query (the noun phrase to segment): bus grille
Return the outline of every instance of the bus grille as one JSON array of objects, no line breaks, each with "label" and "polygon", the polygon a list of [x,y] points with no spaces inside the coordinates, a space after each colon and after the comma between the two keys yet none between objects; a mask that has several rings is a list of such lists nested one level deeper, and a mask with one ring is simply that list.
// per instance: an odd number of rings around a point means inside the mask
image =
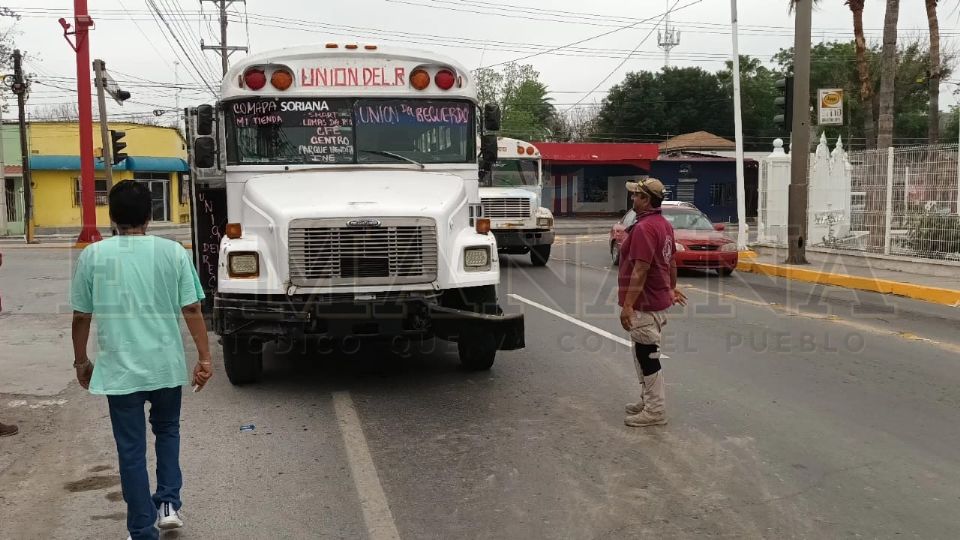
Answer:
[{"label": "bus grille", "polygon": [[[333,218],[329,219],[302,219],[292,221],[288,234],[291,284],[302,286],[381,285],[419,283],[428,283],[436,280],[438,261],[437,230],[433,220],[425,218],[400,218],[368,219]],[[355,226],[350,225],[350,221],[365,222]]]},{"label": "bus grille", "polygon": [[482,198],[483,217],[490,218],[526,218],[531,217],[530,198]]}]

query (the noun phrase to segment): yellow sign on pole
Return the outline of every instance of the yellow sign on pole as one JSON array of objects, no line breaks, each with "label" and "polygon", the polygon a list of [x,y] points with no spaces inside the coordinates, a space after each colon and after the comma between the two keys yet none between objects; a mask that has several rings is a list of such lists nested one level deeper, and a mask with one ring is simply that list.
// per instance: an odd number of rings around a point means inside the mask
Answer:
[{"label": "yellow sign on pole", "polygon": [[818,89],[818,125],[844,125],[843,112],[843,89]]}]

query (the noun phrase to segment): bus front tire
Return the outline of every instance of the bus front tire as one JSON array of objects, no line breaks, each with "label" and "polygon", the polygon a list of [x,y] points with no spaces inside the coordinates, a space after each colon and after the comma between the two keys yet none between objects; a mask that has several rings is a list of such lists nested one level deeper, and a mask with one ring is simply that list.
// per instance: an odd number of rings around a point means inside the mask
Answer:
[{"label": "bus front tire", "polygon": [[258,382],[262,373],[262,364],[264,343],[256,337],[235,334],[223,337],[223,349],[224,367],[229,381],[234,385],[242,385]]},{"label": "bus front tire", "polygon": [[542,245],[531,246],[530,251],[531,262],[533,266],[545,266],[549,259],[551,251],[551,245],[548,244]]},{"label": "bus front tire", "polygon": [[497,351],[497,345],[495,337],[491,334],[487,333],[474,334],[474,333],[460,335],[458,342],[458,350],[460,362],[463,368],[470,371],[482,371],[491,369],[492,365],[494,364]]}]

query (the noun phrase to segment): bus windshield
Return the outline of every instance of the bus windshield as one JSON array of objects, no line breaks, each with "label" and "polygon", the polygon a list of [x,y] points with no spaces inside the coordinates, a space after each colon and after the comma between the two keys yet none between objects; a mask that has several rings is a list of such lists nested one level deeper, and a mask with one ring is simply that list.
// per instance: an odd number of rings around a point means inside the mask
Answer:
[{"label": "bus windshield", "polygon": [[476,161],[474,105],[467,101],[414,99],[297,99],[255,98],[224,103],[228,165],[259,164],[371,164],[397,163],[471,163]]},{"label": "bus windshield", "polygon": [[481,184],[484,187],[536,186],[539,180],[538,176],[539,172],[538,161],[530,159],[507,159],[505,160],[498,160],[494,165],[491,173],[486,175]]}]

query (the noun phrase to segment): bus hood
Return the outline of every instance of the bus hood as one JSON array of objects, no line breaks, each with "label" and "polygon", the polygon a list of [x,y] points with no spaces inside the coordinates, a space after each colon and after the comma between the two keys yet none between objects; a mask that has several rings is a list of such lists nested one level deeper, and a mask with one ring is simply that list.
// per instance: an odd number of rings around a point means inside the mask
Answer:
[{"label": "bus hood", "polygon": [[480,187],[480,193],[481,199],[486,198],[527,198],[534,199],[539,190],[539,186],[518,186],[516,187]]},{"label": "bus hood", "polygon": [[382,169],[349,171],[339,170],[301,171],[255,177],[246,182],[243,197],[243,220],[247,221],[246,211],[266,214],[271,222],[284,225],[293,219],[335,217],[431,217],[440,222],[458,210],[467,197],[464,179],[448,173]]}]

